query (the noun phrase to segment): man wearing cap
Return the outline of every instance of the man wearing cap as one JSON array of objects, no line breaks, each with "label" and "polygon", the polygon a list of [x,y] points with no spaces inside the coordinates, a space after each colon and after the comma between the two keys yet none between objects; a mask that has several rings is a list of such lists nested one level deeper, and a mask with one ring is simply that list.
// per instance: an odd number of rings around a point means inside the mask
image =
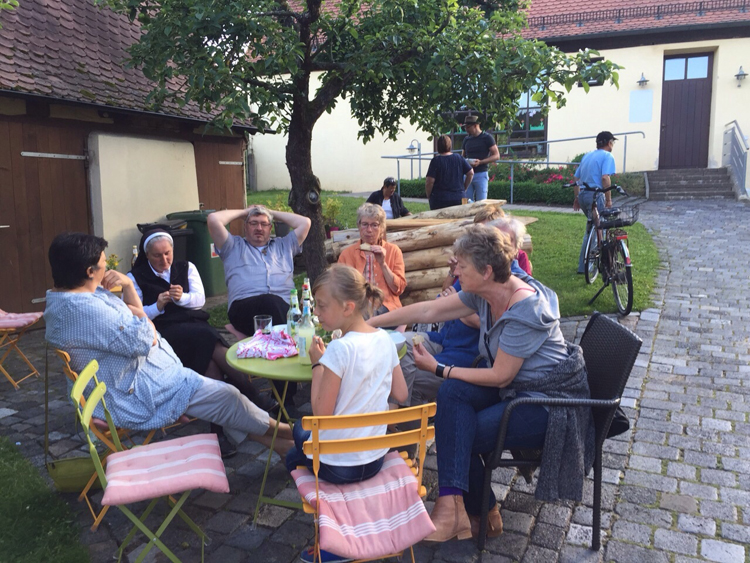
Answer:
[{"label": "man wearing cap", "polygon": [[475,201],[486,199],[488,191],[488,164],[499,160],[499,151],[493,136],[481,130],[478,116],[469,115],[465,118],[464,125],[467,135],[463,142],[463,155],[474,170],[474,177],[466,192],[466,197]]},{"label": "man wearing cap", "polygon": [[[586,154],[583,158],[575,173],[577,184],[574,188],[574,200],[573,207],[576,211],[581,209],[589,220],[593,200],[596,196],[596,204],[599,211],[612,206],[611,197],[611,192],[595,194],[594,187],[607,188],[611,186],[611,180],[610,176],[616,172],[615,160],[611,153],[616,139],[610,131],[601,131],[596,138],[597,149]],[[588,221],[579,256],[578,274],[584,274],[584,262],[587,239],[589,235],[590,226]],[[588,184],[589,188],[585,188],[584,184]]]},{"label": "man wearing cap", "polygon": [[410,215],[412,214],[406,209],[400,196],[395,193],[397,185],[396,179],[392,177],[387,177],[384,181],[382,188],[372,193],[367,200],[367,203],[371,203],[382,207],[386,215],[386,219],[392,219]]}]

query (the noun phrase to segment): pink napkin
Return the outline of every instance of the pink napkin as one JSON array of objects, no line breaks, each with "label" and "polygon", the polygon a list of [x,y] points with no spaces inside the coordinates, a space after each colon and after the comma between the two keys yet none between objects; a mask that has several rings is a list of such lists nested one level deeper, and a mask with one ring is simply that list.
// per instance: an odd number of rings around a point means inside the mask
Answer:
[{"label": "pink napkin", "polygon": [[293,339],[283,330],[277,332],[273,331],[269,334],[263,334],[259,329],[249,341],[239,343],[237,349],[237,357],[242,359],[251,358],[262,358],[270,360],[275,360],[279,358],[291,357],[297,355],[298,351]]}]

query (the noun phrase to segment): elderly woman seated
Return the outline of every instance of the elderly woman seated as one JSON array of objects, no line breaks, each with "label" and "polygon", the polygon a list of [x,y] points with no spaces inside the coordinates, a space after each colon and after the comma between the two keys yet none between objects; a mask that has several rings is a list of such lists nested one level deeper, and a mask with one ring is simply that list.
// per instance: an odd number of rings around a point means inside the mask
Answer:
[{"label": "elderly woman seated", "polygon": [[[415,304],[368,320],[372,326],[413,322],[434,322],[464,317],[474,312],[478,313],[480,322],[479,350],[489,368],[467,368],[440,364],[420,345],[414,346],[414,355],[438,377],[444,379],[437,396],[436,435],[439,493],[432,515],[436,530],[427,540],[444,541],[457,537],[462,540],[478,532],[484,467],[481,457],[495,448],[501,418],[512,397],[589,398],[589,391],[581,348],[566,343],[560,330],[558,300],[554,292],[529,276],[511,274],[511,263],[517,251],[506,235],[488,225],[474,225],[453,245],[457,261],[455,271],[463,291],[437,300]],[[512,412],[505,444],[506,449],[537,449],[545,446],[536,494],[545,500],[564,498],[581,499],[584,472],[581,468],[590,467],[593,460],[593,427],[590,408],[565,409],[523,404]],[[489,536],[498,536],[502,531],[502,520],[493,495],[490,499]]]},{"label": "elderly woman seated", "polygon": [[[144,311],[162,336],[170,345],[184,366],[211,379],[223,381],[224,377],[254,403],[266,409],[273,406],[270,401],[261,397],[250,382],[247,376],[229,366],[226,360],[228,344],[215,328],[208,324],[209,314],[201,309],[205,303],[205,294],[200,274],[192,263],[185,261],[173,262],[173,240],[170,234],[161,228],[145,232],[141,239],[138,257],[128,277],[133,281],[135,290],[142,302]],[[211,431],[218,434],[223,456],[228,457],[236,453],[237,449],[226,441],[220,427],[212,427]]]},{"label": "elderly woman seated", "polygon": [[402,307],[399,297],[404,291],[406,287],[405,270],[402,252],[396,245],[389,243],[385,240],[386,228],[386,216],[382,207],[371,203],[365,203],[357,209],[357,223],[360,237],[360,241],[344,249],[337,262],[353,267],[363,274],[366,281],[385,292],[382,305],[375,311],[376,315]]},{"label": "elderly woman seated", "polygon": [[[236,444],[248,437],[266,445],[270,444],[276,421],[240,393],[235,387],[200,375],[182,364],[170,345],[162,338],[145,312],[131,279],[115,270],[106,271],[105,239],[82,233],[66,233],[57,236],[50,246],[49,257],[55,288],[47,292],[45,314],[47,342],[70,353],[72,369],[80,370],[95,358],[99,363],[99,378],[107,384],[107,402],[116,425],[134,430],[151,430],[171,424],[184,414],[223,426],[226,436]],[[292,445],[290,427],[280,423],[276,450],[283,454]],[[113,295],[108,289],[122,285],[122,299]]]}]

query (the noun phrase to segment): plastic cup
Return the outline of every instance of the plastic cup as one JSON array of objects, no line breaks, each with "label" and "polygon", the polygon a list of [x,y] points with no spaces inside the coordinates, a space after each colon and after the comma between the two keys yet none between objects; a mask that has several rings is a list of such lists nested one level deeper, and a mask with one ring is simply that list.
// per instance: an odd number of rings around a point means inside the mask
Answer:
[{"label": "plastic cup", "polygon": [[254,318],[254,323],[255,333],[259,330],[264,334],[270,334],[272,326],[272,316],[268,315],[255,315]]}]

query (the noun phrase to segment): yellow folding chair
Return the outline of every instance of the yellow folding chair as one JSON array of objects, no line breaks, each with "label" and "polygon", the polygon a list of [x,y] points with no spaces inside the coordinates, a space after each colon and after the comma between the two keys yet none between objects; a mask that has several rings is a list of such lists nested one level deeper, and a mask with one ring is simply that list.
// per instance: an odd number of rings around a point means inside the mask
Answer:
[{"label": "yellow folding chair", "polygon": [[[20,314],[8,313],[0,309],[0,350],[7,348],[0,359],[0,370],[17,391],[20,383],[33,376],[39,376],[39,372],[18,346],[18,343],[27,330],[32,326],[37,323],[42,316],[42,313],[28,313]],[[6,360],[12,351],[15,351],[28,366],[31,372],[17,380],[13,378],[3,365]]]},{"label": "yellow folding chair", "polygon": [[[139,530],[150,540],[135,560],[141,563],[155,545],[174,563],[180,561],[160,538],[175,516],[179,516],[199,538],[201,543],[201,561],[204,561],[204,547],[208,539],[204,532],[181,509],[192,489],[200,487],[216,492],[227,493],[229,488],[216,434],[206,434],[190,436],[127,449],[123,448],[116,429],[104,400],[106,385],[95,378],[99,363],[93,359],[80,373],[74,384],[70,395],[89,444],[89,451],[104,492],[102,504],[116,507],[135,524],[118,549],[118,562],[122,559],[125,550]],[[91,436],[93,413],[98,405],[102,406],[115,451],[109,455],[106,472]],[[144,524],[159,500],[165,500],[171,509],[155,533]],[[125,505],[151,499],[150,503],[139,518]],[[87,385],[93,380],[96,385],[87,398],[83,395]],[[177,502],[170,496],[182,493]]]},{"label": "yellow folding chair", "polygon": [[[108,449],[100,455],[104,464],[111,453],[118,451],[115,445],[106,420],[92,417],[91,424],[91,431],[104,445]],[[97,481],[97,475],[95,471],[78,497],[78,502],[85,501],[94,520],[90,530],[96,532],[109,508],[108,506],[104,506],[98,512],[87,495]],[[70,381],[75,384],[79,376],[70,366],[70,357],[68,353],[60,349],[53,348],[54,352],[63,363],[63,371]],[[130,448],[137,445],[130,435],[131,430],[116,426],[117,437],[122,445],[123,440],[127,440]],[[176,423],[162,429],[162,431],[194,420],[183,415]],[[140,445],[148,445],[154,438],[156,430],[150,430]],[[85,398],[81,396],[81,408],[85,408]],[[94,376],[95,386],[99,383],[98,378]]]},{"label": "yellow folding chair", "polygon": [[[434,427],[428,425],[428,419],[434,416],[436,411],[436,403],[383,412],[358,415],[304,417],[301,421],[303,429],[311,431],[311,440],[304,443],[303,450],[305,454],[312,455],[313,471],[315,478],[314,500],[320,498],[319,472],[321,455],[359,452],[371,450],[393,449],[418,444],[417,454],[412,461],[405,452],[399,452],[417,481],[417,493],[422,500],[426,494],[426,490],[422,483],[425,456],[427,447],[426,442],[433,439],[435,432]],[[341,440],[320,440],[320,431],[327,430],[401,424],[415,421],[420,423],[420,428],[379,436]],[[310,495],[305,496],[300,485],[304,479],[300,479],[297,483],[303,500],[303,511],[315,515],[315,560],[320,562],[320,502],[316,502],[314,508],[308,501]],[[337,485],[345,496],[347,490],[354,490],[365,485],[368,481],[347,485]],[[386,555],[378,555],[375,559],[394,557],[401,557],[403,551]],[[409,546],[413,563],[415,562],[413,548]],[[359,559],[356,561],[368,561],[372,559]],[[354,491],[353,496],[359,494]]]}]

